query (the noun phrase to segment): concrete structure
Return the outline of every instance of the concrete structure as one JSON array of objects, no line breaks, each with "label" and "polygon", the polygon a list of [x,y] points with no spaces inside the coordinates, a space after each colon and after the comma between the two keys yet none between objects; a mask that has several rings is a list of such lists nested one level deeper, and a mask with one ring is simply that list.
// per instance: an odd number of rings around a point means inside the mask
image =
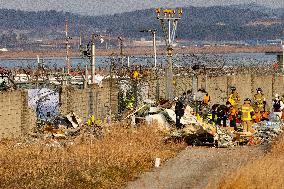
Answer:
[{"label": "concrete structure", "polygon": [[92,115],[94,115],[96,119],[103,119],[117,115],[118,109],[118,88],[114,85],[114,81],[108,80],[104,80],[101,86],[95,85],[90,85],[89,88],[83,89],[75,89],[71,87],[63,87],[62,89],[60,102],[61,104],[60,108],[60,112],[64,115],[72,111],[76,113],[84,122]]},{"label": "concrete structure", "polygon": [[[281,95],[284,94],[284,77],[280,74],[273,74],[267,75],[261,74],[257,75],[248,73],[241,73],[237,75],[211,76],[202,74],[195,78],[189,75],[185,76],[174,76],[175,80],[174,87],[175,95],[178,96],[187,91],[200,88],[204,88],[210,95],[212,100],[211,104],[218,103],[224,104],[230,91],[230,86],[235,86],[241,98],[241,103],[247,97],[252,98],[255,93],[257,88],[261,87],[269,105],[271,105],[273,97],[277,93]],[[76,89],[69,86],[63,86],[59,96],[60,104],[60,113],[65,115],[72,111],[76,113],[85,122],[92,114],[98,119],[105,120],[110,117],[116,117],[118,114],[118,95],[119,89],[115,81],[109,79],[103,81],[102,85],[90,85],[85,89]],[[0,138],[6,138],[19,137],[28,133],[31,129],[35,127],[36,121],[36,115],[28,107],[27,91],[12,91],[0,93]],[[157,92],[161,98],[166,98],[167,91],[166,86],[166,78],[161,75],[157,83],[156,75],[152,79],[143,79],[143,91],[137,91],[138,95],[142,95],[144,99],[148,98],[154,100],[157,98]]]},{"label": "concrete structure", "polygon": [[36,121],[36,117],[34,112],[28,108],[28,104],[27,93],[26,91],[12,91],[10,92],[4,92],[0,93],[0,138],[11,138],[18,137],[22,136],[26,134],[34,127],[35,127]]},{"label": "concrete structure", "polygon": [[[177,96],[181,95],[188,90],[194,90],[193,83],[197,82],[196,83],[198,89],[202,88],[206,90],[209,94],[212,100],[211,104],[218,103],[226,103],[227,98],[230,91],[230,86],[235,86],[241,98],[242,103],[245,98],[252,98],[255,93],[257,88],[259,87],[263,89],[263,92],[267,100],[268,104],[271,104],[273,98],[276,93],[280,95],[284,94],[284,78],[281,74],[269,75],[258,75],[246,73],[242,74],[223,76],[214,76],[199,75],[196,79],[197,81],[193,82],[194,78],[191,76],[174,76],[175,80],[174,84],[175,90],[175,95]],[[160,98],[166,98],[166,82],[164,78],[160,77],[159,82],[159,92]],[[155,99],[156,89],[156,80],[154,79],[149,82],[149,88],[148,95],[150,99]]]}]

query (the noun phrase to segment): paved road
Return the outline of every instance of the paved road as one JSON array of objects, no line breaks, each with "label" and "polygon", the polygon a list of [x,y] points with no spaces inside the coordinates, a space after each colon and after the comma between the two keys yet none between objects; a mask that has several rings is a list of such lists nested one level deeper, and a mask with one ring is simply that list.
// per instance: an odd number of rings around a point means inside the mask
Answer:
[{"label": "paved road", "polygon": [[[188,147],[176,157],[170,160],[160,167],[155,169],[151,172],[144,173],[136,180],[130,183],[125,187],[128,189],[165,189],[198,188],[216,188],[220,178],[242,165],[264,153],[265,149],[265,146],[254,147],[244,146],[246,147],[224,148],[219,148],[193,147]],[[208,182],[211,185],[208,187]]]}]

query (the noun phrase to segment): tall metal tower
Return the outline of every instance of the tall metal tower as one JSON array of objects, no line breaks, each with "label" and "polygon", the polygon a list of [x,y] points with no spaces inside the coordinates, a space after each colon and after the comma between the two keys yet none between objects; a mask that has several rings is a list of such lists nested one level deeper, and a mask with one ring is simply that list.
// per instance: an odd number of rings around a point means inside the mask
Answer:
[{"label": "tall metal tower", "polygon": [[161,25],[163,30],[165,42],[166,42],[167,52],[168,62],[166,72],[166,90],[167,88],[166,98],[171,101],[174,97],[173,84],[173,67],[172,58],[173,44],[176,36],[177,24],[180,19],[181,19],[182,14],[182,10],[180,7],[177,11],[174,9],[165,9],[161,10],[161,8],[157,8],[156,11],[157,19],[160,20]]},{"label": "tall metal tower", "polygon": [[65,61],[67,62],[65,62],[67,70],[68,75],[70,73],[70,69],[71,65],[70,64],[69,49],[70,45],[69,47],[69,43],[68,28],[68,16],[66,16],[65,32],[66,48],[66,59]]}]

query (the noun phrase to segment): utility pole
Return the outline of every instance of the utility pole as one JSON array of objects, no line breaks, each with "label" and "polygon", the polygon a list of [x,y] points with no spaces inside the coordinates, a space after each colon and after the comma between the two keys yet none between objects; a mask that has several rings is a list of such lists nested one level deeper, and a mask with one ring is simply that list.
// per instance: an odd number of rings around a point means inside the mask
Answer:
[{"label": "utility pole", "polygon": [[95,84],[95,66],[96,62],[95,57],[95,34],[93,34],[92,37],[91,53],[91,78],[92,84]]},{"label": "utility pole", "polygon": [[70,66],[71,68],[70,64],[69,51],[69,43],[68,28],[68,16],[66,16],[65,32],[66,36],[65,35],[66,41],[66,62],[67,74],[71,73],[70,72]]},{"label": "utility pole", "polygon": [[118,37],[118,38],[120,42],[119,44],[120,48],[120,56],[123,56],[123,39],[120,37]]},{"label": "utility pole", "polygon": [[147,32],[152,33],[153,40],[153,44],[154,58],[154,66],[156,70],[157,64],[157,57],[156,42],[156,29],[150,29],[148,30],[142,30],[139,32]]},{"label": "utility pole", "polygon": [[119,44],[120,48],[120,49],[121,63],[123,67],[123,39],[120,37],[118,37],[118,38],[120,42]]},{"label": "utility pole", "polygon": [[139,32],[148,32],[152,33],[153,41],[154,58],[154,65],[156,80],[156,90],[155,93],[156,91],[155,99],[156,97],[156,102],[158,102],[160,97],[159,92],[160,92],[158,72],[157,65],[157,57],[156,42],[156,29],[151,29],[147,30],[142,30]]},{"label": "utility pole", "polygon": [[[284,40],[281,41],[282,53],[282,66],[281,64],[282,70],[282,74],[284,74]],[[281,59],[281,52],[280,54],[280,61]]]},{"label": "utility pole", "polygon": [[[182,15],[182,10],[183,9],[179,8],[177,14],[175,9],[167,9],[161,10],[161,8],[157,8],[156,11],[157,18],[160,22],[163,30],[165,42],[166,42],[168,63],[167,65],[166,74],[166,87],[167,91],[166,95],[166,99],[171,100],[174,98],[173,83],[173,67],[172,58],[173,44],[175,39],[177,26],[178,20],[180,20]],[[161,13],[162,11],[162,15],[161,17]]]}]

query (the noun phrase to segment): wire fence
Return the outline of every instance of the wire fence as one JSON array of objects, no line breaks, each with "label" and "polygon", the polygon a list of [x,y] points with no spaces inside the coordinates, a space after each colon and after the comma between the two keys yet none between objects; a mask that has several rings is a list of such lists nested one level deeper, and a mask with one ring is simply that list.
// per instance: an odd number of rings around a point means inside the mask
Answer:
[{"label": "wire fence", "polygon": [[[84,61],[71,69],[77,75],[66,75],[61,68],[56,66],[56,64],[40,64],[36,67],[22,66],[10,69],[10,79],[16,88],[28,89],[29,105],[34,109],[39,120],[47,120],[52,119],[62,113],[66,114],[70,111],[75,111],[85,120],[90,116],[95,115],[97,119],[121,119],[124,113],[137,108],[146,102],[152,101],[154,103],[166,98],[167,89],[166,86],[166,71],[167,57],[163,56],[158,57],[158,63],[156,69],[154,66],[152,56],[142,56],[122,57],[115,55],[105,58],[102,64],[98,66],[96,70],[97,74],[102,76],[103,81],[95,86],[88,84],[90,79],[85,77],[85,67],[89,61]],[[203,89],[207,91],[212,98],[212,103],[225,103],[230,87],[234,85],[242,98],[251,97],[254,93],[256,88],[261,87],[268,99],[271,99],[275,93],[283,94],[283,77],[275,65],[277,63],[273,60],[248,57],[230,57],[222,55],[200,54],[179,54],[173,56],[174,92],[174,96],[179,96],[188,91],[195,92],[199,89]],[[23,74],[21,80],[17,80],[20,74]],[[71,89],[65,90],[64,85]]]}]

